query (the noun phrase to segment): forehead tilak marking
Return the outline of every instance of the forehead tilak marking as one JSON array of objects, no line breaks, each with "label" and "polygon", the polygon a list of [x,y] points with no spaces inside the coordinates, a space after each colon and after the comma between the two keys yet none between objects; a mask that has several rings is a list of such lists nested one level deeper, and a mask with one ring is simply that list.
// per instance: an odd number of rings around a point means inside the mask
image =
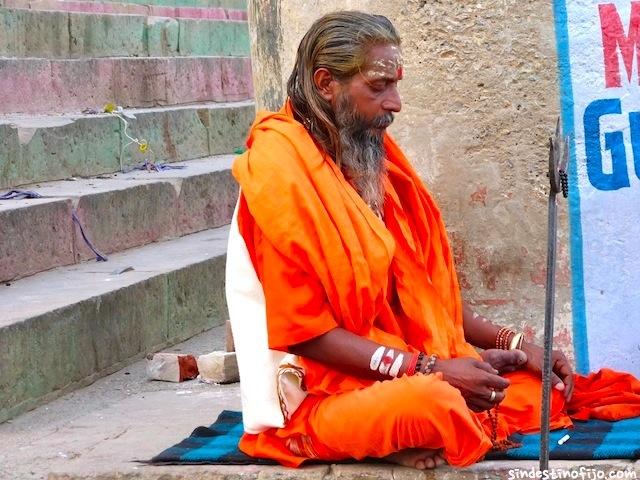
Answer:
[{"label": "forehead tilak marking", "polygon": [[382,78],[390,74],[395,73],[399,78],[402,76],[403,64],[403,58],[399,47],[392,44],[389,48],[392,58],[378,58],[370,63],[367,67],[367,71],[363,72],[365,76],[376,79],[378,78]]},{"label": "forehead tilak marking", "polygon": [[403,63],[402,58],[398,56],[394,59],[376,59],[363,74],[367,77],[376,79],[379,78],[387,77],[395,73],[398,78],[402,78],[403,68]]}]

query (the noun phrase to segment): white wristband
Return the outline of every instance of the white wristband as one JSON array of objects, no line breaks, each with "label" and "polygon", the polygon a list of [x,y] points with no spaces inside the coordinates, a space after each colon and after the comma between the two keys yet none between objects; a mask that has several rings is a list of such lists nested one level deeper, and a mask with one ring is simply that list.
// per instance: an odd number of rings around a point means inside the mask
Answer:
[{"label": "white wristband", "polygon": [[372,355],[371,359],[370,360],[370,368],[373,372],[374,371],[378,370],[386,349],[386,347],[382,346],[380,346]]}]

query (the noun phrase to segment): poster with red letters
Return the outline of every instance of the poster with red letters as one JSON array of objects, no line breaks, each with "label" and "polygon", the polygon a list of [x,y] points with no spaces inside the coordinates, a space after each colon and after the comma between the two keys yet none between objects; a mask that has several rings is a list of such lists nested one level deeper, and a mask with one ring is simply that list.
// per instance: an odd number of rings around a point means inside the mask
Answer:
[{"label": "poster with red letters", "polygon": [[640,43],[640,1],[622,0],[554,0],[554,6],[563,128],[571,143],[569,205],[572,273],[574,341],[578,371],[583,372],[608,367],[640,375]]}]

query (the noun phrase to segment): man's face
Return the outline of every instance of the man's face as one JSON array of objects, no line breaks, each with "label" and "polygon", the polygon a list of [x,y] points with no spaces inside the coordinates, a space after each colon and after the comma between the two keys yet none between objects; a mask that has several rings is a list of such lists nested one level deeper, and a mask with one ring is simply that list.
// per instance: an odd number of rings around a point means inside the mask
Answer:
[{"label": "man's face", "polygon": [[384,202],[384,188],[383,181],[386,171],[385,162],[384,131],[393,121],[393,113],[400,111],[401,105],[397,87],[398,82],[402,77],[402,66],[399,48],[391,45],[380,45],[370,50],[365,67],[345,83],[334,83],[331,101],[340,138],[341,150],[340,164],[344,174],[359,194],[379,216]]},{"label": "man's face", "polygon": [[377,45],[371,48],[367,56],[367,61],[361,72],[357,73],[347,82],[341,85],[339,94],[334,100],[334,109],[340,109],[339,100],[347,99],[356,116],[375,127],[383,129],[387,127],[393,119],[393,114],[401,111],[401,101],[398,89],[398,83],[402,78],[403,74],[401,53],[399,47],[387,43],[387,45]]}]

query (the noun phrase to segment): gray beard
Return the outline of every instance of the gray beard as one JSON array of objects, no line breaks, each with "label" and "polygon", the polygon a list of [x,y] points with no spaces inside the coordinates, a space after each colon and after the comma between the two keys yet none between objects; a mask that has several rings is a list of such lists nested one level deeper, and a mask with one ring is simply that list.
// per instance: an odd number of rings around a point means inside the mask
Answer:
[{"label": "gray beard", "polygon": [[347,98],[343,97],[338,100],[336,111],[336,123],[338,128],[342,152],[341,167],[344,175],[361,197],[378,215],[382,214],[384,199],[384,179],[386,174],[385,153],[383,142],[384,129],[394,120],[391,113],[384,115],[370,122],[366,121],[359,116]]}]

